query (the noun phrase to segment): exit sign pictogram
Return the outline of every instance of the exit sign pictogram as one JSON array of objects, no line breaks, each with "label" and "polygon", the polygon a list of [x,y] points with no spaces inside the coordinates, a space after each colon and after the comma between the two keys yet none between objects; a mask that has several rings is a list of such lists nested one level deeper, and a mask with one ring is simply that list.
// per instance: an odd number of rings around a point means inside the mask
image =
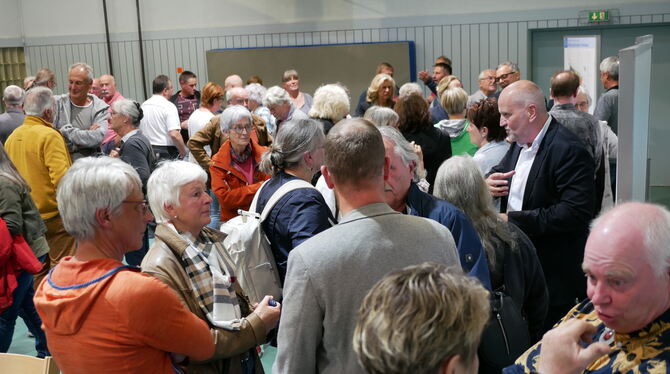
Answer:
[{"label": "exit sign pictogram", "polygon": [[588,14],[588,18],[589,22],[608,22],[609,20],[609,11],[590,11]]}]

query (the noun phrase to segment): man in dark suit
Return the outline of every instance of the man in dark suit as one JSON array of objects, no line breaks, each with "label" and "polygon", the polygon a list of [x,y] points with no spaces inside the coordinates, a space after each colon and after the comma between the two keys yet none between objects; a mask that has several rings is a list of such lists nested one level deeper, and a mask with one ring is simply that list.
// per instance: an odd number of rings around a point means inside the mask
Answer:
[{"label": "man in dark suit", "polygon": [[550,307],[545,326],[547,330],[570,309],[576,300],[586,297],[581,266],[584,248],[594,207],[594,162],[581,140],[547,113],[542,90],[531,81],[518,81],[505,88],[499,98],[500,123],[507,131],[509,140],[515,142],[498,165],[493,168],[486,180],[492,195],[501,197],[501,217],[520,227],[534,243],[546,276],[550,297]]}]

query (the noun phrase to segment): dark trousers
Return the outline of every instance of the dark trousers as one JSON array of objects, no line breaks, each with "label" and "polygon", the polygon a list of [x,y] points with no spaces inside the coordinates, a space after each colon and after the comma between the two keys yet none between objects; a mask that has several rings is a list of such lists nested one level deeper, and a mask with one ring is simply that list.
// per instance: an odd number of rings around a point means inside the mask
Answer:
[{"label": "dark trousers", "polygon": [[176,160],[179,156],[179,152],[176,146],[162,146],[152,145],[153,152],[155,153],[158,162],[165,160]]}]

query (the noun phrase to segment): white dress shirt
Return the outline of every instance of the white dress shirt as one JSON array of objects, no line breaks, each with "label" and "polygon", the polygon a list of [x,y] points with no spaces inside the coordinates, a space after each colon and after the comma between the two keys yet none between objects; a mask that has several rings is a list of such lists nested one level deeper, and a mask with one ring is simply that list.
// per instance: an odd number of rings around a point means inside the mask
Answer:
[{"label": "white dress shirt", "polygon": [[523,202],[525,189],[529,174],[535,158],[552,118],[549,114],[549,116],[541,130],[533,141],[531,145],[516,143],[523,148],[522,149],[514,169],[516,171],[512,178],[509,193],[507,208],[507,212],[516,211],[521,211],[523,207]]}]

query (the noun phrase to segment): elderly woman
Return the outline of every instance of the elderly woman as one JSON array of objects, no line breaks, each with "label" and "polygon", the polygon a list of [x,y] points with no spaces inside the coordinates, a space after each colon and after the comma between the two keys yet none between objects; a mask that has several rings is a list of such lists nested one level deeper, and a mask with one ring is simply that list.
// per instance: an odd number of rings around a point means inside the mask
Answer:
[{"label": "elderly woman", "polygon": [[[50,356],[45,335],[41,327],[42,323],[33,303],[34,290],[33,285],[33,274],[41,269],[49,247],[44,235],[47,230],[30,194],[31,188],[15,167],[0,142],[0,240],[3,244],[0,254],[2,261],[0,267],[0,352],[4,353],[8,351],[12,341],[16,321],[19,314],[35,339],[35,347],[38,357]],[[16,249],[20,246],[24,249],[23,256]],[[24,263],[23,258],[29,259]]]},{"label": "elderly woman", "polygon": [[162,164],[151,176],[148,187],[148,198],[158,224],[155,234],[155,241],[142,264],[142,270],[154,276],[174,290],[182,302],[191,311],[210,326],[216,347],[214,356],[207,362],[200,363],[192,362],[186,367],[186,372],[201,373],[263,373],[255,351],[255,346],[263,343],[268,332],[276,326],[281,307],[268,305],[270,297],[266,297],[253,312],[235,278],[233,263],[222,244],[225,234],[205,226],[210,222],[209,207],[212,200],[206,192],[207,175],[203,169],[197,165],[182,161],[169,161]]},{"label": "elderly woman", "polygon": [[256,144],[251,137],[253,129],[251,113],[243,106],[235,105],[226,108],[220,117],[220,129],[223,137],[227,139],[216,154],[211,160],[210,165],[211,185],[214,193],[219,201],[221,212],[221,222],[227,221],[238,215],[238,209],[248,210],[255,194],[261,185],[269,176],[260,171],[258,167],[262,155],[268,148]]},{"label": "elderly woman", "polygon": [[446,265],[428,262],[392,272],[377,283],[362,301],[354,333],[353,348],[366,371],[375,374],[400,374],[418,372],[427,374],[448,373],[476,373],[478,368],[477,349],[482,333],[489,319],[488,292],[479,282]]},{"label": "elderly woman", "polygon": [[258,192],[256,212],[261,213],[275,192],[289,181],[304,180],[305,187],[293,190],[284,195],[273,207],[266,219],[262,224],[263,230],[268,237],[277,266],[282,284],[285,278],[289,252],[299,244],[331,226],[334,221],[329,208],[320,192],[313,188],[309,184],[324,162],[323,144],[325,140],[320,124],[314,120],[289,121],[282,126],[269,150],[262,156],[261,169],[274,176]]},{"label": "elderly woman", "polygon": [[309,116],[317,120],[321,123],[324,134],[327,134],[334,125],[350,113],[350,100],[346,88],[339,84],[328,84],[318,88],[315,93],[313,104],[309,112]]},{"label": "elderly woman", "polygon": [[468,128],[471,143],[477,146],[478,150],[473,157],[474,161],[478,164],[483,175],[487,175],[491,168],[499,163],[509,148],[510,144],[505,141],[506,135],[505,129],[500,126],[500,114],[498,110],[498,104],[496,98],[487,98],[472,105],[468,110],[467,118],[471,125]]},{"label": "elderly woman", "polygon": [[56,80],[55,73],[51,70],[47,68],[44,68],[39,70],[36,74],[35,78],[30,88],[39,87],[43,86],[53,90],[56,86]]},{"label": "elderly woman", "polygon": [[263,105],[263,99],[267,92],[267,89],[259,83],[250,83],[245,88],[249,94],[248,105],[249,110],[254,114],[263,119],[270,134],[274,137],[276,133],[276,118],[271,114],[269,109]]},{"label": "elderly woman", "polygon": [[430,185],[430,192],[432,190],[437,170],[443,161],[451,156],[451,142],[449,136],[443,133],[432,125],[428,111],[428,105],[424,99],[418,95],[409,95],[398,100],[394,109],[399,117],[399,129],[408,141],[413,142],[421,147],[423,154],[424,165],[427,172],[427,180]]},{"label": "elderly woman", "polygon": [[296,70],[292,69],[285,71],[282,77],[282,83],[283,87],[287,92],[291,98],[295,107],[300,110],[304,113],[307,114],[310,110],[313,101],[312,97],[308,94],[300,91],[298,74]]},{"label": "elderly woman", "polygon": [[477,146],[471,143],[468,131],[469,123],[465,116],[468,97],[467,92],[463,89],[459,87],[450,88],[442,92],[440,98],[440,102],[442,106],[449,114],[449,118],[438,122],[435,126],[451,138],[451,143],[452,155],[460,155],[465,154],[474,155],[477,150]]},{"label": "elderly woman", "polygon": [[[475,161],[470,156],[455,156],[444,162],[438,172],[435,184],[434,195],[452,203],[464,212],[471,220],[481,240],[487,254],[491,277],[492,288],[495,292],[501,290],[510,297],[526,319],[531,343],[540,339],[548,305],[548,293],[543,272],[535,248],[529,238],[514,224],[503,221],[494,210],[488,187]],[[489,367],[487,372],[500,372],[502,367]],[[516,356],[510,358],[508,364],[512,364]],[[501,346],[496,348],[504,352],[505,347]],[[486,365],[487,361],[482,359],[482,366]]]},{"label": "elderly woman", "polygon": [[276,129],[278,130],[281,125],[281,123],[292,120],[308,119],[307,114],[302,111],[297,109],[286,90],[278,86],[273,86],[268,89],[267,92],[263,98],[263,105],[269,109],[271,113],[276,119]]},{"label": "elderly woman", "polygon": [[175,373],[174,362],[185,355],[194,360],[206,360],[214,354],[214,345],[208,325],[184,307],[173,290],[158,280],[122,263],[123,254],[140,247],[146,225],[152,218],[141,190],[141,180],[132,166],[111,157],[83,158],[77,161],[60,181],[57,196],[58,206],[65,228],[77,241],[75,256],[63,258],[49,273],[46,280],[39,285],[34,300],[49,342],[49,349],[63,373],[89,373],[103,371],[107,373]]},{"label": "elderly woman", "polygon": [[[110,128],[116,132],[121,140],[121,146],[111,151],[109,156],[118,158],[134,167],[138,173],[142,182],[142,191],[146,194],[146,185],[150,175],[153,170],[156,163],[156,158],[151,146],[150,141],[140,132],[139,127],[140,121],[144,115],[139,103],[125,99],[115,101],[112,105],[110,123]],[[130,265],[139,266],[149,247],[149,235],[147,229],[143,238],[142,247],[134,251],[129,252],[125,254],[125,260]]]},{"label": "elderly woman", "polygon": [[366,99],[364,102],[359,102],[355,112],[355,117],[362,117],[368,108],[375,105],[385,107],[394,108],[394,102],[393,97],[395,86],[395,82],[391,76],[387,74],[381,73],[375,76],[367,90]]},{"label": "elderly woman", "polygon": [[366,110],[363,117],[371,122],[377,126],[377,127],[388,126],[398,129],[399,116],[393,109],[385,107],[373,106]]}]

